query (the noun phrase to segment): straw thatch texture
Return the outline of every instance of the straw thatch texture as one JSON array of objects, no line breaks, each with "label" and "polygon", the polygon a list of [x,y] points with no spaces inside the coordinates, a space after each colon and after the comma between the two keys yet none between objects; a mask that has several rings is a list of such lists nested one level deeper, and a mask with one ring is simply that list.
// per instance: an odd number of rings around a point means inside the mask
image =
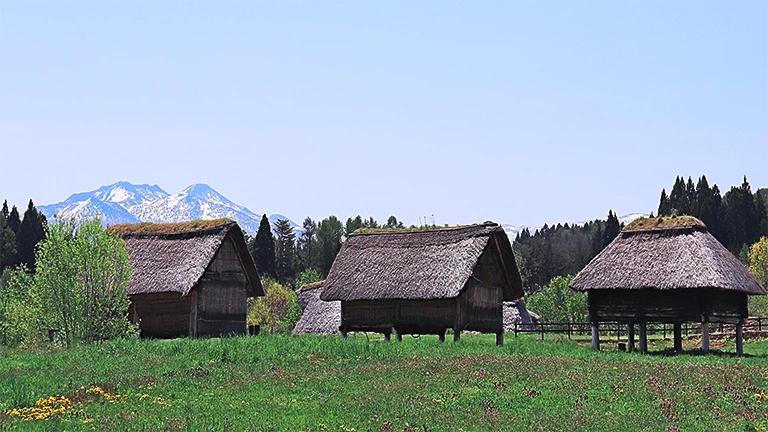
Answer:
[{"label": "straw thatch texture", "polygon": [[512,302],[504,302],[503,313],[504,330],[507,332],[520,331],[532,331],[536,329],[536,324],[540,318],[539,315],[531,311],[527,310],[525,302],[526,301],[520,300]]},{"label": "straw thatch texture", "polygon": [[203,229],[192,231],[184,229],[195,225],[193,223],[173,224],[148,224],[122,225],[108,228],[110,231],[120,233],[125,240],[133,270],[127,294],[131,295],[174,292],[186,296],[196,285],[227,238],[231,239],[248,282],[246,288],[249,296],[259,296],[264,294],[258,273],[248,253],[242,232],[236,223],[227,219],[206,222]]},{"label": "straw thatch texture", "polygon": [[700,224],[671,229],[657,229],[625,230],[581,271],[571,282],[570,287],[578,291],[599,290],[642,290],[713,289],[756,294],[767,294],[765,290],[747,269]]},{"label": "straw thatch texture", "polygon": [[309,284],[304,286],[297,291],[299,304],[303,308],[303,313],[293,330],[293,334],[338,334],[341,321],[341,301],[324,301],[319,298],[323,288],[322,282],[317,283]]},{"label": "straw thatch texture", "polygon": [[426,300],[455,298],[461,293],[484,251],[491,250],[495,256],[501,256],[505,300],[512,300],[522,297],[522,284],[509,241],[503,229],[494,222],[470,226],[416,231],[395,231],[351,234],[343,246],[331,268],[321,298],[326,301],[391,300]]}]

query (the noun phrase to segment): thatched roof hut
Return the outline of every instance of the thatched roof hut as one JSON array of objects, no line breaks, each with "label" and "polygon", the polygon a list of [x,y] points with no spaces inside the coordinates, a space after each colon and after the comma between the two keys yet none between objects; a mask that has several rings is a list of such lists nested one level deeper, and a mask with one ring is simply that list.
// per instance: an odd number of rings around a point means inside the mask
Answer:
[{"label": "thatched roof hut", "polygon": [[107,230],[120,234],[125,240],[133,270],[127,293],[131,300],[131,319],[140,325],[142,335],[158,337],[215,335],[234,333],[245,333],[246,297],[263,296],[264,292],[258,273],[247,250],[243,234],[237,223],[228,219],[164,224],[147,223],[115,225]]},{"label": "thatched roof hut", "polygon": [[488,222],[476,225],[422,230],[389,230],[353,233],[347,239],[332,266],[321,295],[323,301],[342,301],[342,335],[351,330],[383,332],[387,337],[393,327],[399,338],[402,333],[436,333],[443,336],[446,328],[453,328],[456,339],[462,330],[495,332],[503,338],[502,302],[523,298],[522,284],[508,237],[498,224]]},{"label": "thatched roof hut", "polygon": [[525,331],[534,331],[539,320],[540,316],[534,312],[527,309],[525,301],[521,299],[513,302],[504,302],[503,307],[503,316],[504,328],[506,332]]},{"label": "thatched roof hut", "polygon": [[642,218],[631,223],[571,281],[570,287],[575,290],[589,292],[589,316],[594,324],[602,321],[635,322],[670,322],[678,325],[687,321],[743,323],[747,316],[747,295],[761,295],[767,293],[753,275],[721,244],[708,232],[706,226],[695,217],[682,216],[670,218]]},{"label": "thatched roof hut", "polygon": [[323,289],[323,282],[317,282],[302,286],[297,292],[298,300],[299,304],[303,311],[302,316],[293,329],[293,334],[338,334],[341,321],[341,301],[324,301],[320,299],[320,295]]}]

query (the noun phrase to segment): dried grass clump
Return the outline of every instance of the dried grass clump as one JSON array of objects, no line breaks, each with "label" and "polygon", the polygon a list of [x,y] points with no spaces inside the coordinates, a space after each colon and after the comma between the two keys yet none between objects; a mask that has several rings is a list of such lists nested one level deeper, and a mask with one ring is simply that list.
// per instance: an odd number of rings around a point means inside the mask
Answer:
[{"label": "dried grass clump", "polygon": [[160,224],[144,222],[137,224],[124,224],[114,225],[108,228],[107,231],[121,235],[161,235],[182,233],[200,231],[204,231],[235,223],[233,220],[226,218],[220,218],[211,220],[197,220],[174,223],[168,223]]},{"label": "dried grass clump", "polygon": [[625,231],[667,230],[672,229],[697,228],[707,229],[706,225],[703,222],[696,218],[691,216],[671,216],[673,217],[640,218],[633,221],[625,227]]}]

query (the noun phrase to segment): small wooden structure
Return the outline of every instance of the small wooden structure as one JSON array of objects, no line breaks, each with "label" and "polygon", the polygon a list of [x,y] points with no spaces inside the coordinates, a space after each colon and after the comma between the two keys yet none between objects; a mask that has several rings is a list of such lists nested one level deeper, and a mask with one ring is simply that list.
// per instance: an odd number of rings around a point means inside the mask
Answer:
[{"label": "small wooden structure", "polygon": [[522,283],[507,235],[498,224],[488,222],[476,225],[422,230],[386,230],[351,234],[342,247],[332,266],[320,298],[325,301],[341,301],[341,318],[340,331],[343,337],[350,331],[367,331],[382,332],[388,340],[394,327],[398,341],[405,334],[437,334],[444,340],[446,329],[453,328],[454,340],[458,340],[463,330],[493,333],[497,334],[497,344],[503,344],[503,301],[512,301],[523,297]]},{"label": "small wooden structure", "polygon": [[133,269],[127,293],[131,301],[129,315],[132,322],[139,325],[142,337],[147,337],[214,336],[246,333],[247,297],[263,296],[264,292],[254,263],[248,252],[243,234],[237,223],[228,219],[162,224],[149,223],[116,225],[107,229],[122,235],[126,243]]},{"label": "small wooden structure", "polygon": [[572,280],[570,287],[575,290],[588,292],[589,317],[592,324],[592,347],[599,351],[599,322],[618,322],[628,324],[628,349],[634,350],[634,326],[639,324],[640,352],[647,352],[647,323],[674,323],[674,347],[679,353],[682,349],[682,322],[701,322],[703,351],[709,351],[709,322],[736,323],[737,353],[743,354],[742,327],[748,316],[746,295],[764,295],[766,291],[749,271],[723,246],[710,234],[702,222],[692,217],[682,216],[671,218],[643,218],[632,222]]},{"label": "small wooden structure", "polygon": [[323,281],[309,284],[303,286],[297,291],[298,301],[303,313],[293,330],[293,334],[315,334],[319,335],[338,334],[341,321],[341,305],[339,301],[324,301],[320,299],[320,295],[323,289]]}]

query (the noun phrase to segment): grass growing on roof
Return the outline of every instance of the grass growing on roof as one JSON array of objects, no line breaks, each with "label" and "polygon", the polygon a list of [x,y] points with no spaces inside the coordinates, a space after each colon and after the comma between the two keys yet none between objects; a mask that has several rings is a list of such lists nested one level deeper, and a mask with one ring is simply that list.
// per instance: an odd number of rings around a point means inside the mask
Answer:
[{"label": "grass growing on roof", "polygon": [[120,224],[109,227],[107,231],[123,235],[131,234],[148,235],[153,235],[174,234],[197,231],[203,231],[216,228],[233,223],[233,220],[226,218],[208,220],[197,220],[173,223],[167,223],[159,224],[155,223],[143,222],[136,224]]},{"label": "grass growing on roof", "polygon": [[673,216],[669,217],[664,217],[648,218],[642,217],[634,220],[627,225],[624,230],[629,231],[662,230],[667,229],[692,228],[702,228],[706,229],[706,225],[697,218],[690,216]]},{"label": "grass growing on roof", "polygon": [[[493,335],[464,335],[458,343],[440,343],[435,336],[407,337],[400,343],[360,334],[349,338],[309,336],[267,336],[220,339],[140,341],[122,340],[65,350],[13,350],[0,348],[0,429],[37,430],[178,430],[433,431],[534,429],[539,430],[659,430],[762,430],[768,426],[768,341],[745,343],[746,358],[736,358],[729,354],[664,356],[661,352],[645,356],[611,351],[608,343],[600,354],[575,341],[556,339],[538,341],[535,335],[507,336],[505,347],[495,347]],[[39,413],[42,418],[26,420],[16,413]]]}]

